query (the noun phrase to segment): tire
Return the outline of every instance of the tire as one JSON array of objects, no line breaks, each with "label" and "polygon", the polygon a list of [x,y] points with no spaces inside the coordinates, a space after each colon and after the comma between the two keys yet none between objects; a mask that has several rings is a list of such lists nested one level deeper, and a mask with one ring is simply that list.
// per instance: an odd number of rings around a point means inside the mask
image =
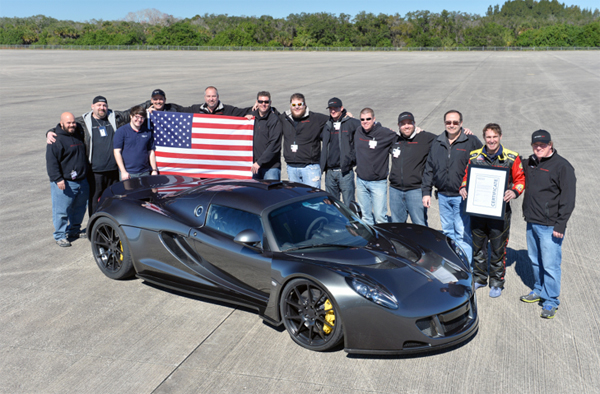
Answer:
[{"label": "tire", "polygon": [[134,274],[134,269],[128,244],[125,235],[120,227],[112,220],[103,216],[94,223],[90,236],[91,245],[94,258],[101,271],[109,278],[117,280],[131,278]]},{"label": "tire", "polygon": [[284,287],[280,301],[280,311],[284,325],[293,341],[305,348],[314,351],[326,351],[335,347],[341,342],[343,335],[342,323],[338,306],[331,295],[319,285],[309,279],[294,279]]}]

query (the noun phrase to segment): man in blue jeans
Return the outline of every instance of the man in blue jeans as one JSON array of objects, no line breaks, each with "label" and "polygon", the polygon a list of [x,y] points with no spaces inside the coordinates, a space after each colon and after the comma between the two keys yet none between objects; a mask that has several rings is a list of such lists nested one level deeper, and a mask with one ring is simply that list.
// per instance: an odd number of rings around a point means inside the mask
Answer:
[{"label": "man in blue jeans", "polygon": [[290,99],[290,109],[279,115],[283,131],[283,147],[284,157],[287,167],[288,179],[292,182],[302,183],[317,188],[321,188],[321,170],[320,166],[321,146],[321,135],[323,128],[330,116],[310,111],[307,105],[304,95],[300,93],[294,93]]},{"label": "man in blue jeans", "polygon": [[389,170],[389,151],[392,144],[397,139],[397,134],[393,131],[384,127],[376,121],[374,111],[370,108],[364,108],[360,114],[361,127],[356,130],[355,139],[356,165],[357,180],[356,187],[357,202],[361,209],[363,220],[370,225],[387,222],[387,178]]},{"label": "man in blue jeans", "polygon": [[253,137],[253,162],[252,169],[253,179],[280,180],[281,176],[281,152],[282,126],[278,116],[271,107],[271,94],[267,91],[262,91],[257,93],[257,109],[249,113],[255,117]]},{"label": "man in blue jeans", "polygon": [[67,247],[71,246],[69,239],[84,237],[86,233],[81,231],[81,223],[84,217],[89,194],[89,185],[86,178],[90,172],[87,158],[82,127],[76,123],[73,114],[66,112],[61,115],[60,123],[52,130],[56,139],[54,143],[47,145],[46,156],[47,170],[51,184],[53,222],[55,230],[54,238],[59,247]]},{"label": "man in blue jeans", "polygon": [[414,115],[409,112],[403,112],[398,116],[399,135],[397,140],[391,147],[392,163],[389,176],[390,188],[390,209],[393,222],[406,223],[409,213],[412,223],[427,226],[427,208],[423,207],[421,187],[422,176],[431,145],[437,136],[429,132],[416,130]]},{"label": "man in blue jeans", "polygon": [[442,232],[459,244],[468,257],[470,263],[472,259],[472,242],[469,216],[465,212],[464,206],[466,202],[460,196],[459,191],[471,151],[481,148],[483,144],[476,136],[464,134],[462,114],[458,111],[450,110],[444,116],[444,122],[446,130],[433,141],[423,174],[422,191],[422,203],[425,208],[430,208],[432,188],[436,187],[439,200],[439,210]]},{"label": "man in blue jeans", "polygon": [[329,110],[330,116],[323,129],[322,136],[323,145],[321,151],[320,168],[325,174],[325,187],[327,192],[338,198],[343,197],[343,202],[348,205],[355,200],[355,174],[353,168],[356,163],[354,148],[354,136],[357,128],[360,127],[360,121],[351,117],[343,106],[342,102],[339,98],[335,97],[329,100],[327,109]]},{"label": "man in blue jeans", "polygon": [[532,291],[528,294],[520,297],[521,301],[529,303],[543,301],[541,317],[549,319],[554,318],[560,302],[558,298],[560,293],[562,248],[567,222],[575,208],[576,186],[576,179],[574,169],[568,161],[559,155],[553,146],[550,133],[544,130],[537,130],[532,135],[532,143],[533,153],[523,165],[527,187],[523,203],[523,214],[527,223],[527,237],[528,255],[531,260],[535,283]]}]

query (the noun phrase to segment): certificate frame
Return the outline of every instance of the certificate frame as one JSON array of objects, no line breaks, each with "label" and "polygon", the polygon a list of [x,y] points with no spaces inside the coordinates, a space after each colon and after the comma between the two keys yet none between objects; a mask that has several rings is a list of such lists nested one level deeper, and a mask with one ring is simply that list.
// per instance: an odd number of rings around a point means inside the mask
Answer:
[{"label": "certificate frame", "polygon": [[465,211],[468,215],[503,220],[506,206],[504,199],[504,194],[508,186],[509,174],[509,168],[505,167],[495,167],[472,164],[468,167],[467,180],[467,197]]}]

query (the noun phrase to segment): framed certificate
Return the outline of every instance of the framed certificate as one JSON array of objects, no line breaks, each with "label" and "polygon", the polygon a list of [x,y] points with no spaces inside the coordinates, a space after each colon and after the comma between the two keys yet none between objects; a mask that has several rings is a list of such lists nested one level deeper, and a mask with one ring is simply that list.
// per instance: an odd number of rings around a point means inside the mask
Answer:
[{"label": "framed certificate", "polygon": [[470,164],[467,176],[467,189],[466,214],[495,219],[503,219],[505,207],[504,194],[508,186],[509,172],[509,168],[482,166]]}]

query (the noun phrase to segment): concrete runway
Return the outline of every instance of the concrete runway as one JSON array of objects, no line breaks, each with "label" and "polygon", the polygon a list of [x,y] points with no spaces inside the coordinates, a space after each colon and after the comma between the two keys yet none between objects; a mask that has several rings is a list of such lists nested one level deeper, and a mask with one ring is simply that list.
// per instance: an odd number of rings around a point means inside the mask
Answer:
[{"label": "concrete runway", "polygon": [[[0,234],[0,393],[9,393],[451,393],[600,393],[600,248],[598,130],[600,122],[600,52],[334,53],[43,51],[0,50],[1,181]],[[562,303],[554,320],[540,319],[541,307],[520,302],[517,297],[530,291],[533,281],[526,252],[525,228],[519,199],[513,205],[512,231],[509,246],[506,288],[500,298],[490,299],[487,288],[478,290],[480,328],[473,340],[451,351],[415,357],[355,357],[340,351],[316,354],[294,344],[286,332],[267,326],[252,311],[163,291],[136,280],[118,282],[106,278],[95,265],[87,239],[76,241],[71,248],[60,248],[53,242],[50,189],[45,167],[45,130],[56,125],[63,110],[79,115],[89,110],[92,98],[100,93],[108,98],[110,109],[125,109],[147,99],[154,88],[166,90],[168,101],[186,105],[203,102],[203,89],[209,85],[218,86],[222,102],[238,106],[251,106],[259,89],[272,92],[275,107],[285,110],[291,93],[303,92],[312,111],[324,112],[328,98],[338,96],[356,117],[365,106],[375,109],[377,119],[395,130],[398,113],[412,110],[420,127],[437,134],[443,131],[443,113],[454,108],[463,112],[465,125],[479,135],[486,122],[497,122],[504,128],[503,145],[528,157],[531,133],[541,127],[551,132],[558,152],[573,164],[578,180],[576,209],[569,222],[563,247]],[[430,226],[440,229],[437,202],[430,211]]]}]

